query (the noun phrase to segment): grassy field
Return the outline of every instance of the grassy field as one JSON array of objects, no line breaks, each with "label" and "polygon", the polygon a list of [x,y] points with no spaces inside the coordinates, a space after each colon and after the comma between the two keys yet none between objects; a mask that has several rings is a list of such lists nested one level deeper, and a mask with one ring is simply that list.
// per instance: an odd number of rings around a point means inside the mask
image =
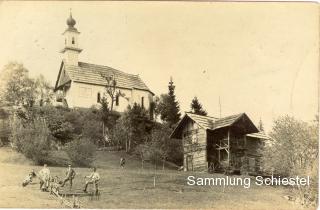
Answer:
[{"label": "grassy field", "polygon": [[[156,175],[156,187],[154,188],[153,184],[154,170],[152,165],[147,164],[145,169],[141,169],[140,161],[127,157],[126,169],[120,169],[118,165],[120,154],[116,152],[103,152],[99,152],[95,163],[101,176],[100,187],[101,195],[99,200],[91,200],[87,197],[80,197],[83,208],[195,208],[226,209],[259,209],[264,210],[275,209],[303,209],[282,197],[287,193],[283,187],[261,187],[253,185],[250,189],[246,189],[240,186],[236,187],[229,186],[224,189],[219,186],[195,187],[186,185],[186,177],[191,174],[204,177],[212,176],[205,173],[195,173],[179,172],[173,169],[157,170]],[[1,167],[0,192],[2,196],[0,200],[0,207],[33,208],[64,208],[56,198],[45,192],[40,192],[37,179],[33,184],[26,187],[21,187],[21,182],[31,169],[39,170],[41,167],[35,166],[21,155],[16,153],[9,148],[0,148],[0,165]],[[76,176],[74,189],[79,190],[83,189],[84,176],[90,174],[90,169],[86,168],[76,168],[77,175]],[[65,169],[60,167],[50,167],[52,175],[63,176]],[[214,174],[213,176],[221,177],[221,174]],[[69,189],[67,184],[65,190]]]}]

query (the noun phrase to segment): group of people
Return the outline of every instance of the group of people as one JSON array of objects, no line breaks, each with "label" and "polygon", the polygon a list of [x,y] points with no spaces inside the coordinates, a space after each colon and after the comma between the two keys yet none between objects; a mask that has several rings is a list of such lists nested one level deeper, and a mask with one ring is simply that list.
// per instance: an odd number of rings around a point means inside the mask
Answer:
[{"label": "group of people", "polygon": [[[23,180],[22,185],[24,187],[31,183],[33,180],[33,178],[37,177],[40,181],[40,190],[45,191],[47,191],[50,187],[54,186],[56,188],[64,187],[67,182],[69,182],[69,186],[70,190],[72,189],[73,181],[76,175],[76,171],[72,168],[71,164],[69,164],[65,174],[64,180],[60,180],[58,176],[57,176],[53,178],[51,175],[50,170],[47,165],[48,164],[44,164],[43,168],[38,172],[38,174],[33,170],[29,173],[25,179]],[[98,193],[98,185],[100,178],[100,176],[95,167],[94,167],[91,174],[87,176],[83,177],[86,178],[86,179],[83,191],[86,192],[89,184],[93,184],[96,193]],[[120,157],[120,166],[122,169],[125,167],[126,161],[124,157]]]},{"label": "group of people", "polygon": [[[53,183],[54,184],[59,184],[59,187],[64,187],[64,186],[68,181],[70,190],[72,189],[73,181],[74,177],[75,178],[76,174],[75,170],[72,168],[71,164],[69,164],[65,174],[65,178],[61,181],[57,177],[53,178],[51,176],[50,170],[47,165],[48,164],[44,164],[43,168],[36,174],[33,169],[24,180],[22,184],[23,188],[27,185],[32,182],[33,178],[37,176],[39,178],[40,182],[40,189],[43,191],[47,191]],[[83,191],[86,193],[89,184],[93,184],[95,189],[95,193],[98,193],[98,185],[100,178],[100,176],[95,167],[94,167],[91,174],[87,176],[83,177],[86,178],[86,179]]]}]

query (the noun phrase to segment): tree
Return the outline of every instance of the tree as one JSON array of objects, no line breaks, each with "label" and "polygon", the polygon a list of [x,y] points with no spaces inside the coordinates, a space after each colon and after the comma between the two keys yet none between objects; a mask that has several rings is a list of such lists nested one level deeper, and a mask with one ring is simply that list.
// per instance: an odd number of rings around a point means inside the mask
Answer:
[{"label": "tree", "polygon": [[180,113],[180,109],[178,101],[176,101],[176,98],[174,90],[175,90],[175,86],[173,84],[172,77],[169,82],[168,91],[169,89],[168,94],[165,94],[161,95],[159,104],[157,108],[158,112],[160,112],[161,118],[161,119],[169,124],[169,127],[173,127],[180,119],[181,114]]},{"label": "tree", "polygon": [[114,104],[119,97],[125,97],[125,94],[120,91],[122,90],[117,89],[117,82],[114,75],[111,76],[101,75],[106,81],[107,82],[105,86],[106,92],[106,96],[105,101],[108,98],[110,98],[111,101],[110,106],[110,111],[113,111],[113,108]]},{"label": "tree", "polygon": [[318,178],[316,173],[318,164],[318,121],[310,124],[294,118],[294,117],[286,115],[275,120],[270,135],[272,139],[272,143],[264,148],[262,152],[262,165],[265,171],[287,177],[306,176],[310,176],[311,180],[311,186],[304,187],[300,186],[294,186],[293,190],[297,191],[297,195],[303,204],[306,204],[317,201],[316,197],[317,195],[316,191]]},{"label": "tree", "polygon": [[112,137],[113,138],[109,141],[125,149],[126,152],[129,152],[130,148],[131,136],[131,130],[130,123],[127,118],[124,115],[118,119],[116,124],[113,128]]},{"label": "tree", "polygon": [[172,131],[166,124],[162,124],[158,123],[153,129],[151,133],[151,149],[153,150],[152,155],[153,153],[153,158],[155,161],[159,161],[157,160],[160,159],[162,160],[163,168],[164,170],[164,164],[168,157],[170,149],[170,141],[171,139],[169,137]]},{"label": "tree", "polygon": [[126,152],[130,152],[133,149],[138,145],[145,142],[150,134],[153,126],[153,121],[150,119],[146,110],[137,104],[135,103],[132,107],[128,105],[128,108],[117,121],[116,125],[113,130],[113,135],[112,137],[113,141],[117,141],[126,148]]},{"label": "tree", "polygon": [[[120,117],[120,113],[113,111],[114,104],[118,99],[119,101],[119,97],[125,97],[125,94],[120,91],[122,90],[117,89],[117,83],[116,79],[114,75],[110,76],[102,74],[101,75],[106,81],[105,89],[106,91],[103,98],[100,100],[101,108],[100,108],[102,116],[103,127],[102,131],[102,135],[106,138],[110,138],[111,135],[112,137],[112,130],[116,123],[116,120]],[[108,99],[110,99],[110,104],[108,100]]]},{"label": "tree", "polygon": [[135,103],[132,108],[128,107],[127,115],[124,116],[128,119],[128,123],[130,130],[130,141],[129,141],[127,146],[129,150],[133,147],[134,147],[146,141],[147,137],[150,133],[152,128],[153,123],[149,118],[147,111],[139,105]]},{"label": "tree", "polygon": [[0,73],[0,82],[1,80],[0,89],[0,99],[5,102],[5,104],[17,106],[32,107],[35,103],[41,106],[52,101],[53,95],[53,89],[43,75],[41,75],[35,79],[29,78],[29,72],[22,64],[15,62],[11,62],[6,65]]},{"label": "tree", "polygon": [[191,111],[192,113],[204,116],[207,116],[207,113],[203,108],[197,97],[194,97],[191,103]]},{"label": "tree", "polygon": [[102,98],[100,102],[101,106],[100,109],[100,113],[101,119],[103,123],[103,134],[105,135],[109,132],[107,131],[111,131],[115,125],[117,120],[120,116],[120,114],[116,111],[111,110],[109,107],[109,103],[107,100],[107,98]]},{"label": "tree", "polygon": [[46,104],[50,104],[52,102],[53,96],[53,88],[50,84],[41,73],[36,79],[35,82],[36,88],[36,92],[38,96],[39,104],[41,106],[42,106]]},{"label": "tree", "polygon": [[309,158],[315,158],[318,156],[317,147],[317,141],[316,132],[312,131],[313,127],[307,123],[290,116],[286,115],[279,118],[275,120],[273,125],[272,130],[269,134],[273,140],[272,142],[272,146],[266,148],[264,155],[264,165],[267,170],[273,168],[274,172],[280,174],[287,176],[294,175],[298,168],[304,168],[308,167],[311,163]]},{"label": "tree", "polygon": [[37,97],[36,94],[36,85],[35,81],[28,76],[28,71],[22,64],[15,62],[11,62],[5,65],[0,75],[1,84],[0,91],[0,98],[6,102],[6,104],[18,106],[23,105],[28,107],[32,107],[35,102]]}]

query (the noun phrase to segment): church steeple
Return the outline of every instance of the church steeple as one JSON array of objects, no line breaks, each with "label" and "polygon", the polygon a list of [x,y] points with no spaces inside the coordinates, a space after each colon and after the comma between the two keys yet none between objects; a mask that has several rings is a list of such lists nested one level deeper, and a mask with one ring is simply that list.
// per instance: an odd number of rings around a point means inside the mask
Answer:
[{"label": "church steeple", "polygon": [[73,19],[71,11],[70,12],[70,16],[67,20],[67,24],[69,27],[70,28],[74,28],[74,26],[76,23],[77,22]]},{"label": "church steeple", "polygon": [[78,35],[81,33],[74,27],[76,23],[76,22],[72,15],[71,11],[70,10],[70,15],[66,22],[68,26],[68,27],[63,33],[63,34],[65,38],[65,45],[63,49],[61,51],[64,55],[64,59],[66,64],[68,65],[72,65],[77,66],[78,64],[78,56],[82,50],[82,49],[79,48],[78,43]]}]

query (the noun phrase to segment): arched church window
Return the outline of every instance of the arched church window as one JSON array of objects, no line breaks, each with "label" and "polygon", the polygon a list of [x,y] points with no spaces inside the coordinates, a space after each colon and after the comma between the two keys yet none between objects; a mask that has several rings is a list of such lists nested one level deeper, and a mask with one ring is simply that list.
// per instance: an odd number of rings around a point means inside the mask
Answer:
[{"label": "arched church window", "polygon": [[98,104],[101,100],[101,96],[99,91],[97,94],[97,102]]},{"label": "arched church window", "polygon": [[141,97],[141,107],[144,108],[144,97]]},{"label": "arched church window", "polygon": [[119,106],[119,96],[117,94],[116,99],[116,106]]},{"label": "arched church window", "polygon": [[75,44],[75,40],[73,36],[72,39],[72,44]]}]

